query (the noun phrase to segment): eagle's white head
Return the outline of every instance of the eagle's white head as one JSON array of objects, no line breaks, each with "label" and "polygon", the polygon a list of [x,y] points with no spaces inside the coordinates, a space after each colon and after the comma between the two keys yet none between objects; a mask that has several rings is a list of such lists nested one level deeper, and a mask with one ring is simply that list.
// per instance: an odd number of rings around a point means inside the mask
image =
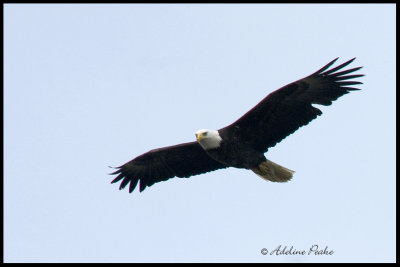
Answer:
[{"label": "eagle's white head", "polygon": [[200,129],[202,130],[198,130],[195,135],[198,142],[202,147],[205,151],[206,150],[217,148],[219,147],[222,140],[222,139],[219,134],[218,131],[212,130]]}]

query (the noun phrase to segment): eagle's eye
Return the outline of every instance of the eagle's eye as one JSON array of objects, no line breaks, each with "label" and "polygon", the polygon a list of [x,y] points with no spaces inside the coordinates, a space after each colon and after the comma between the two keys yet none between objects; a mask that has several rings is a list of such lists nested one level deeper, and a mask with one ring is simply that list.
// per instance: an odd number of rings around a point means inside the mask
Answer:
[{"label": "eagle's eye", "polygon": [[207,136],[208,132],[204,132],[203,135],[203,136]]}]

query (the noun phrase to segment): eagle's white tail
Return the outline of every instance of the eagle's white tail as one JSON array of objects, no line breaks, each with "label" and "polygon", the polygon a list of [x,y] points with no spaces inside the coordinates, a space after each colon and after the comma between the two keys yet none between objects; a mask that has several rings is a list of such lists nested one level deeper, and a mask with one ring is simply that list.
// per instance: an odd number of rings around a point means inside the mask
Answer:
[{"label": "eagle's white tail", "polygon": [[286,182],[290,180],[292,178],[294,171],[291,170],[277,164],[269,160],[266,160],[260,164],[256,167],[252,169],[252,171],[262,178],[273,182]]}]

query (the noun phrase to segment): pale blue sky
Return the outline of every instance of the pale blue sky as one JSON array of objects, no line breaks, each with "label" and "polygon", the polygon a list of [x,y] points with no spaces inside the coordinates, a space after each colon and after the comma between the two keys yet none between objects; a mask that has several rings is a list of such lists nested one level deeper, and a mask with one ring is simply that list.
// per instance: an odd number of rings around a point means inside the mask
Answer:
[{"label": "pale blue sky", "polygon": [[[4,6],[4,146],[4,261],[12,262],[395,262],[395,228],[395,179],[395,5],[259,5],[193,5],[121,5],[37,5],[9,4]],[[175,178],[152,186],[139,195],[138,188],[130,195],[127,190],[119,191],[117,184],[110,185],[109,166],[118,166],[151,149],[194,140],[194,133],[201,128],[218,129],[233,122],[273,90],[312,73],[336,57],[340,57],[338,63],[357,57],[352,67],[363,66],[362,90],[345,95],[329,107],[322,107],[323,115],[276,146],[266,154],[267,158],[296,171],[293,181],[282,184],[266,182],[250,171],[230,168],[184,179]],[[278,256],[260,254],[263,247],[271,251],[280,245],[307,251],[314,244],[334,251],[333,255]]]}]

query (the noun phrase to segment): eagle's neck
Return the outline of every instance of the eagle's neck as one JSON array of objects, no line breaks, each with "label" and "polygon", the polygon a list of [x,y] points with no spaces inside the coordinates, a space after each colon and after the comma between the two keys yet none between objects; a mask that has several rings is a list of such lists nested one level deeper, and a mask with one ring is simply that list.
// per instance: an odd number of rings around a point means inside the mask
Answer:
[{"label": "eagle's neck", "polygon": [[218,132],[219,131],[211,130],[199,130],[196,134],[198,143],[201,145],[204,150],[208,150],[213,149],[220,147],[220,142],[221,144],[222,139]]}]

